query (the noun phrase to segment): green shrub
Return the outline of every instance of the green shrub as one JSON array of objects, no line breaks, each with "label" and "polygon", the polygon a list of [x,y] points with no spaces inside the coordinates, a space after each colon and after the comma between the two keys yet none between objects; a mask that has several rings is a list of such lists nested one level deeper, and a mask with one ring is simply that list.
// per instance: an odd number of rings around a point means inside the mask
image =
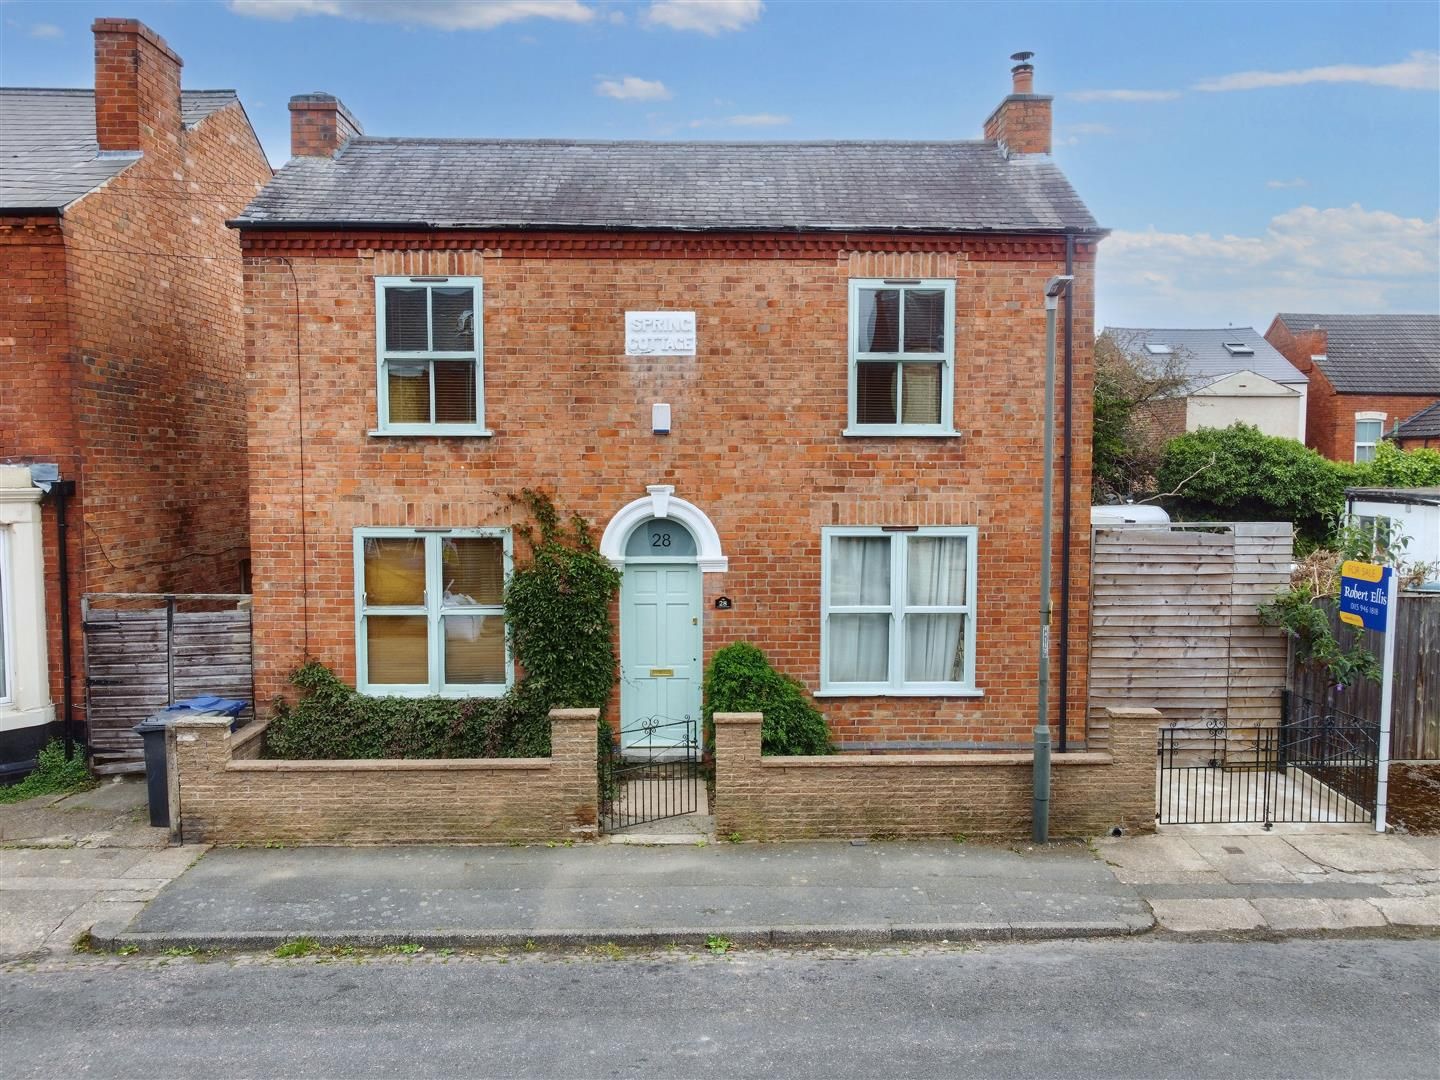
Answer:
[{"label": "green shrub", "polygon": [[1164,449],[1157,479],[1161,491],[1179,491],[1165,501],[1178,518],[1186,520],[1252,521],[1290,521],[1295,527],[1301,551],[1334,541],[1337,522],[1343,521],[1346,488],[1371,486],[1408,487],[1440,484],[1440,452],[1424,449],[1403,451],[1387,441],[1377,445],[1375,459],[1369,463],[1334,462],[1290,439],[1264,435],[1255,427],[1238,423],[1226,429],[1201,429],[1171,440]]},{"label": "green shrub", "polygon": [[715,652],[704,678],[704,718],[708,730],[716,712],[761,712],[764,717],[762,728],[762,753],[768,755],[814,755],[834,752],[830,732],[822,715],[808,699],[803,685],[793,678],[776,671],[760,649],[746,642],[736,642]]},{"label": "green shrub", "polygon": [[266,740],[266,756],[283,759],[343,759],[549,756],[550,748],[549,710],[554,707],[604,708],[617,675],[610,607],[619,586],[619,574],[599,553],[587,523],[576,515],[565,526],[547,495],[527,489],[513,500],[530,510],[538,528],[522,524],[515,531],[530,547],[530,560],[514,570],[505,590],[506,621],[513,654],[523,673],[518,683],[500,698],[375,697],[358,694],[321,663],[311,660],[294,673],[290,681],[305,693],[294,706],[277,700]]},{"label": "green shrub", "polygon": [[83,748],[76,745],[71,760],[66,760],[63,742],[53,740],[38,752],[36,768],[18,784],[0,788],[0,804],[14,803],[43,795],[87,790],[97,785],[89,773]]}]

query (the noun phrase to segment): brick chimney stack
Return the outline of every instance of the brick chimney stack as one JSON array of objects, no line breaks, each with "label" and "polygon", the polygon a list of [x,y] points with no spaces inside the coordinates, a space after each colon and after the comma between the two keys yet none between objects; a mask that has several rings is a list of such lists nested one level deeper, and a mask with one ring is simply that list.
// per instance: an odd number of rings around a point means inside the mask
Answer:
[{"label": "brick chimney stack", "polygon": [[291,116],[291,157],[331,157],[352,137],[363,134],[363,129],[340,100],[334,96],[323,92],[292,96],[289,105]]},{"label": "brick chimney stack", "polygon": [[182,60],[157,33],[135,19],[99,18],[92,25],[95,49],[95,107],[97,140],[101,151],[141,151],[157,149],[166,143],[177,146],[182,126],[180,91]]},{"label": "brick chimney stack", "polygon": [[1021,154],[1050,154],[1052,145],[1052,96],[1033,94],[1034,67],[1029,61],[1035,54],[1021,51],[1011,57],[1018,62],[1012,69],[1012,91],[985,122],[984,138],[998,143],[1006,156]]}]

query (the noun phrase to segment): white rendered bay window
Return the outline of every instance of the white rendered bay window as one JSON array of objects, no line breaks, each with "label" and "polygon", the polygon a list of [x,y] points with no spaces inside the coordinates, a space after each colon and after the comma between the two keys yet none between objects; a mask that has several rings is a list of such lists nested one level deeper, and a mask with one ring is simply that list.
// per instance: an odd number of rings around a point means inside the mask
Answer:
[{"label": "white rendered bay window", "polygon": [[513,666],[506,645],[503,593],[512,565],[511,535],[508,530],[371,528],[355,531],[355,547],[357,688],[363,693],[408,696],[436,695],[462,697],[499,696],[513,680]]},{"label": "white rendered bay window", "polygon": [[377,399],[380,422],[375,434],[406,435],[486,435],[484,420],[482,280],[477,278],[438,277],[376,278]]},{"label": "white rendered bay window", "polygon": [[830,695],[970,696],[978,693],[974,676],[976,529],[972,527],[928,527],[892,530],[879,527],[837,527],[822,529],[822,581],[821,694]]}]

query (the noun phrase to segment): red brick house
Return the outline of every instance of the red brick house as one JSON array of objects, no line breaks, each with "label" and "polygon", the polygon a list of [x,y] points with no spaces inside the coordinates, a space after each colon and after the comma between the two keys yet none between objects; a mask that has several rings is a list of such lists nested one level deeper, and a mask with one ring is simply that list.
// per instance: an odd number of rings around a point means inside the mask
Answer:
[{"label": "red brick house", "polygon": [[[84,718],[79,603],[86,592],[236,591],[249,553],[239,242],[225,225],[271,177],[269,165],[235,92],[181,90],[181,60],[154,31],[133,20],[101,19],[94,22],[95,89],[0,89],[0,418],[0,772],[21,772],[69,709],[74,732]],[[68,592],[71,677],[66,684],[60,601]],[[68,575],[62,589],[57,517],[64,510]]]},{"label": "red brick house", "polygon": [[1036,706],[1046,280],[1073,267],[1073,437],[1068,648],[1070,737],[1082,736],[1086,672],[1094,257],[1103,232],[1049,157],[1051,98],[1032,93],[1027,64],[977,140],[959,142],[667,143],[373,138],[328,94],[293,99],[293,158],[236,221],[245,259],[257,698],[264,708],[308,654],[372,694],[501,694],[512,678],[500,603],[515,518],[508,494],[542,486],[595,523],[603,551],[624,573],[618,612],[622,684],[615,701],[623,733],[646,715],[699,716],[701,670],[718,646],[752,640],[814,693],[842,746],[854,748],[1002,746],[1028,743]]},{"label": "red brick house", "polygon": [[1330,459],[1344,461],[1370,461],[1381,438],[1401,423],[1440,400],[1440,314],[1367,315],[1279,313],[1265,334],[1266,340],[1309,379],[1305,443]]}]

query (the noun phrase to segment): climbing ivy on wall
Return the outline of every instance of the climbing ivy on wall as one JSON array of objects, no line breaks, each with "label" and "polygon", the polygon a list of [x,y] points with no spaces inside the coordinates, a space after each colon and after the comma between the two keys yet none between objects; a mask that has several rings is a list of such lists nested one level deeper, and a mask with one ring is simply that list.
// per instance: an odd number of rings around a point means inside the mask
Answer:
[{"label": "climbing ivy on wall", "polygon": [[293,705],[277,700],[266,740],[266,756],[283,759],[502,757],[548,756],[550,749],[549,709],[556,707],[605,707],[617,676],[611,609],[621,576],[599,552],[590,525],[576,513],[564,520],[548,494],[527,488],[510,499],[533,520],[514,528],[524,547],[505,589],[504,605],[510,645],[520,674],[515,685],[500,698],[376,697],[359,694],[318,661],[308,661],[290,679],[305,694]]}]

